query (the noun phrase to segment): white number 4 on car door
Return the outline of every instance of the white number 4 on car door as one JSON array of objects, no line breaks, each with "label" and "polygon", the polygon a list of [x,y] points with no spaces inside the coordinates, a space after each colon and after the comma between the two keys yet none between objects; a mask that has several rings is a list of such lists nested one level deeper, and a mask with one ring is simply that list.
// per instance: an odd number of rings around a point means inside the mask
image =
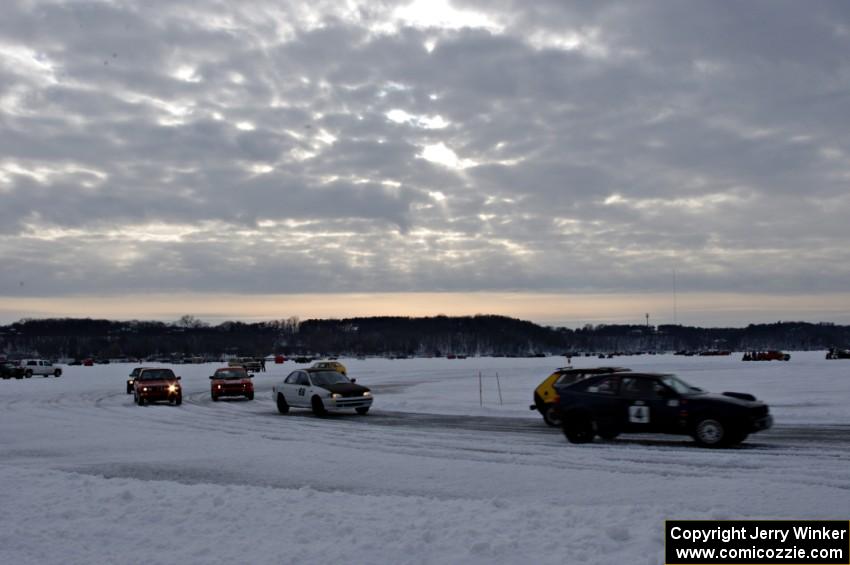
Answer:
[{"label": "white number 4 on car door", "polygon": [[644,405],[631,405],[629,408],[629,422],[633,423],[644,424],[649,423],[650,419],[650,414],[649,407]]}]

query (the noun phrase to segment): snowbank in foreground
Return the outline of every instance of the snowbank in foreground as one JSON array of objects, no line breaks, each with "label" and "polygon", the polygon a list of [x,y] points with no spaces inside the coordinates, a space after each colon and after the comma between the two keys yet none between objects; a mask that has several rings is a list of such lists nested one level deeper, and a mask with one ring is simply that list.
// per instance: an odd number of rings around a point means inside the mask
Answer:
[{"label": "snowbank in foreground", "polygon": [[[535,563],[661,563],[663,519],[734,518],[846,518],[850,502],[850,401],[850,362],[824,360],[822,353],[795,353],[789,363],[745,363],[733,358],[625,357],[612,362],[639,370],[674,372],[705,389],[750,391],[771,404],[778,428],[755,435],[740,449],[716,451],[695,448],[688,438],[626,436],[615,441],[574,447],[527,409],[533,387],[564,359],[344,360],[353,376],[376,390],[376,404],[369,416],[343,415],[321,420],[302,410],[279,416],[269,394],[273,384],[294,368],[292,362],[256,376],[257,399],[211,402],[208,377],[214,366],[180,366],[185,392],[184,405],[136,407],[123,388],[131,366],[68,367],[63,377],[0,382],[0,564],[153,563]],[[484,375],[485,407],[479,406],[478,371]],[[601,360],[580,357],[573,365],[597,365]],[[494,376],[498,371],[503,392],[500,405]]]},{"label": "snowbank in foreground", "polygon": [[644,507],[604,506],[591,509],[558,504],[540,506],[537,502],[495,498],[487,500],[465,499],[442,500],[428,497],[355,495],[342,492],[321,492],[308,488],[291,490],[245,486],[225,486],[103,478],[38,470],[24,475],[14,468],[0,467],[0,480],[4,486],[3,515],[15,518],[0,531],[0,557],[6,563],[207,563],[434,563],[560,563],[569,562],[609,563],[618,562],[656,563],[662,542],[657,509]]}]

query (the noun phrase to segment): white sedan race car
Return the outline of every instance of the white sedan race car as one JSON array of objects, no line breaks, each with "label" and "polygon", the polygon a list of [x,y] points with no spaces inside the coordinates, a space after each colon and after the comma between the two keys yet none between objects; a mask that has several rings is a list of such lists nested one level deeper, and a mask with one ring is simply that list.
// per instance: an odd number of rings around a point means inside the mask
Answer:
[{"label": "white sedan race car", "polygon": [[279,412],[283,414],[288,413],[290,408],[310,408],[316,416],[323,416],[330,410],[353,409],[359,414],[367,414],[374,400],[368,387],[355,384],[354,380],[334,370],[313,368],[294,370],[280,383],[272,388],[272,393]]}]

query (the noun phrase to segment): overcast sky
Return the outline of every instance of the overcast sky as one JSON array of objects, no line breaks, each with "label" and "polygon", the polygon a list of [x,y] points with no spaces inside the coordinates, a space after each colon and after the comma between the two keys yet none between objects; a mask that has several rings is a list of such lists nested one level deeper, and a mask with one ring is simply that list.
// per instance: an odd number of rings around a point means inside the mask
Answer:
[{"label": "overcast sky", "polygon": [[[721,308],[698,297],[723,296],[754,306],[765,318],[850,321],[850,2],[193,1],[109,2],[5,0],[0,18],[0,319],[72,312],[72,305],[101,304],[98,316],[131,316],[115,305],[138,304],[134,317],[224,313],[223,297],[279,297],[286,310],[268,316],[311,315],[298,300],[310,296],[346,315],[349,294],[405,297],[398,310],[440,292],[461,301],[472,292],[479,298],[476,309],[525,316],[523,310],[504,311],[502,294],[600,300],[598,319],[633,321],[653,304],[658,321],[671,321],[674,272],[678,299],[689,323],[717,323],[693,313]],[[740,325],[760,316],[733,306],[721,321]],[[192,299],[161,314],[156,302],[171,294]],[[579,323],[567,304],[542,319]],[[619,312],[603,312],[606,295],[624,305]]]}]

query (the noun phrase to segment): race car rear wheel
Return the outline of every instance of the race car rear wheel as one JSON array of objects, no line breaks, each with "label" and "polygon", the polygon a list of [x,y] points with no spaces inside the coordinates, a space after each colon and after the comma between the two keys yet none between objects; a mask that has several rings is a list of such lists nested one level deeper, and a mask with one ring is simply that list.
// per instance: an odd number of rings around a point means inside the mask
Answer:
[{"label": "race car rear wheel", "polygon": [[25,371],[24,376],[27,378],[31,378],[33,374],[32,370],[29,370],[29,369]]},{"label": "race car rear wheel", "polygon": [[254,398],[254,393],[252,392],[250,392],[246,394],[246,398],[249,400],[253,400]]},{"label": "race car rear wheel", "polygon": [[61,376],[61,371],[60,369],[56,369],[53,374],[53,376],[58,378],[59,377]]},{"label": "race car rear wheel", "polygon": [[279,413],[284,414],[289,413],[289,406],[284,397],[282,393],[277,394],[276,402]]},{"label": "race car rear wheel", "polygon": [[563,423],[559,408],[555,405],[549,405],[544,407],[542,414],[544,420],[547,425],[554,427],[560,427]]},{"label": "race car rear wheel", "polygon": [[727,444],[730,438],[730,435],[727,429],[721,421],[711,418],[707,418],[699,421],[694,427],[693,436],[696,442],[700,445],[706,447],[719,447]]},{"label": "race car rear wheel", "polygon": [[576,444],[589,443],[594,439],[595,433],[593,426],[593,422],[590,416],[586,414],[573,414],[564,417],[562,430],[568,441]]},{"label": "race car rear wheel", "polygon": [[314,396],[311,401],[311,407],[314,414],[318,417],[323,417],[328,413],[322,401],[318,396]]}]

